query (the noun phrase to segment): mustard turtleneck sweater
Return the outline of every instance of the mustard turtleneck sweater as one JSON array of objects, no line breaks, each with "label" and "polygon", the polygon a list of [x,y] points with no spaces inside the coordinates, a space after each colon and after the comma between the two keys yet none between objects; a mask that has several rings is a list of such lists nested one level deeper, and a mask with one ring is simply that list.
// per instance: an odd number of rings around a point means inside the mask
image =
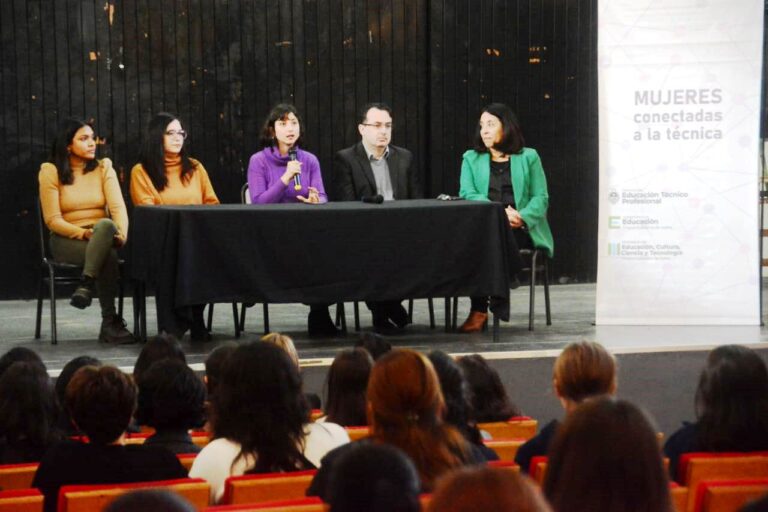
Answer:
[{"label": "mustard turtleneck sweater", "polygon": [[108,216],[115,222],[119,231],[118,235],[125,239],[128,232],[128,215],[118,180],[110,159],[101,159],[96,169],[84,174],[85,163],[79,160],[70,162],[73,174],[73,184],[65,185],[60,183],[56,166],[50,163],[43,163],[38,176],[39,184],[39,193],[44,221],[50,230],[63,237],[75,239],[84,239],[86,231],[98,221]]},{"label": "mustard turtleneck sweater", "polygon": [[181,181],[181,155],[165,153],[165,174],[167,178],[167,186],[161,191],[157,191],[146,171],[140,163],[135,165],[131,171],[130,186],[131,199],[134,205],[186,205],[219,204],[219,200],[214,191],[208,175],[204,167],[199,161],[189,158],[195,168],[187,180]]}]

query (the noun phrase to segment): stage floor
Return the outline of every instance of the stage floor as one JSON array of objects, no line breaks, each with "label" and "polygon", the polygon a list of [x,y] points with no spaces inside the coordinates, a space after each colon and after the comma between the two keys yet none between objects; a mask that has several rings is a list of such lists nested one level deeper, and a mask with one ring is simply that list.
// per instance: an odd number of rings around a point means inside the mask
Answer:
[{"label": "stage floor", "polygon": [[[537,312],[534,332],[527,330],[528,288],[523,287],[511,293],[511,323],[501,323],[499,342],[493,343],[491,331],[468,335],[444,332],[444,300],[435,300],[436,329],[429,329],[427,300],[416,300],[414,308],[414,324],[408,327],[403,335],[387,337],[396,346],[409,347],[425,351],[438,349],[451,353],[479,352],[493,359],[550,357],[569,342],[586,339],[599,341],[616,353],[637,353],[702,350],[726,343],[764,346],[768,339],[768,328],[755,326],[701,327],[594,326],[595,302],[595,284],[551,285],[552,326],[545,326],[543,289],[537,289]],[[91,354],[104,362],[131,369],[142,345],[115,347],[100,345],[96,339],[100,322],[99,309],[96,303],[85,312],[72,308],[66,299],[57,300],[59,344],[50,345],[49,307],[44,303],[41,340],[33,339],[36,301],[0,301],[0,353],[14,346],[24,346],[37,350],[54,376],[68,360],[79,355]],[[299,304],[274,304],[269,307],[271,329],[290,335],[296,344],[304,366],[327,365],[338,350],[352,346],[359,335],[353,331],[352,303],[347,303],[347,323],[350,331],[346,336],[327,340],[308,339],[306,332],[307,306]],[[190,363],[198,370],[207,354],[220,343],[235,339],[231,304],[217,304],[214,311],[213,341],[205,344],[191,344],[187,335],[182,342]],[[263,330],[262,308],[260,304],[248,309],[245,330],[238,341],[258,339]],[[147,325],[150,335],[156,331],[153,300],[150,296],[147,300]],[[360,304],[362,330],[370,330],[370,314],[364,304]],[[459,301],[459,324],[466,318],[469,307],[468,298]],[[132,308],[130,299],[126,299],[125,316],[131,329]]]}]

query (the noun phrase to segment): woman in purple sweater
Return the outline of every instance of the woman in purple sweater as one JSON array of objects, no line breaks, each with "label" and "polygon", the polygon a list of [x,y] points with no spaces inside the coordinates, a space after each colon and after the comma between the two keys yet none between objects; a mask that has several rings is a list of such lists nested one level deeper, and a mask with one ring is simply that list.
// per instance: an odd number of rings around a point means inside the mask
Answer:
[{"label": "woman in purple sweater", "polygon": [[326,203],[328,199],[323,185],[319,162],[316,156],[298,147],[302,135],[301,121],[294,106],[287,104],[279,104],[272,109],[265,122],[261,135],[260,144],[263,149],[251,157],[248,169],[249,193],[253,204],[287,203],[302,202],[311,204]]},{"label": "woman in purple sweater", "polygon": [[[251,202],[255,204],[291,203],[301,202],[311,204],[327,203],[328,199],[324,189],[319,162],[316,156],[298,147],[302,133],[301,120],[294,106],[287,104],[279,104],[272,109],[263,126],[260,140],[260,144],[263,149],[250,158],[247,177]],[[327,304],[311,304],[308,320],[309,336],[325,337],[336,336],[339,332],[330,317]]]}]

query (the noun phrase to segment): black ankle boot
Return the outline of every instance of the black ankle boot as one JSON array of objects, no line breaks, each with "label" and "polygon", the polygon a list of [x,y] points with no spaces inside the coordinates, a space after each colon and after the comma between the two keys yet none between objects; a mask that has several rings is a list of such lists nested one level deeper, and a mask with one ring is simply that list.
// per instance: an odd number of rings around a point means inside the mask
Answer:
[{"label": "black ankle boot", "polygon": [[84,309],[91,305],[93,292],[95,284],[94,278],[86,275],[83,275],[80,283],[72,295],[70,301],[71,305],[79,309]]}]

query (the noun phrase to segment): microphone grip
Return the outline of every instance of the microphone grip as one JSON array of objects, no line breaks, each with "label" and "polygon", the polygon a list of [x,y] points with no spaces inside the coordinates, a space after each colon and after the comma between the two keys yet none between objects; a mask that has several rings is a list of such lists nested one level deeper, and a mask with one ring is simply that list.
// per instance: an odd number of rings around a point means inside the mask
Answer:
[{"label": "microphone grip", "polygon": [[[293,178],[294,184],[294,190],[298,191],[302,188],[300,175],[296,174]],[[297,161],[297,152],[295,148],[291,148],[289,151],[289,157],[290,161]]]},{"label": "microphone grip", "polygon": [[368,196],[363,196],[361,200],[362,200],[363,203],[376,204],[382,204],[384,201],[384,197],[380,194],[376,194],[378,195]]}]

